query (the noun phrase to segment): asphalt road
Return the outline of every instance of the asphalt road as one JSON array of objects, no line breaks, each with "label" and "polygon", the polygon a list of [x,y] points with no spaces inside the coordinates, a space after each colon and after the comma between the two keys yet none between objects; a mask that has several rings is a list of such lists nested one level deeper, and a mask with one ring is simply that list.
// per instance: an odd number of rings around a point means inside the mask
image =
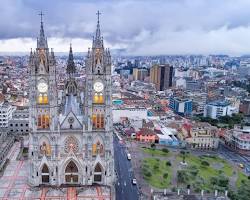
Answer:
[{"label": "asphalt road", "polygon": [[140,199],[139,198],[138,192],[139,193],[137,186],[132,184],[132,180],[134,177],[131,163],[132,162],[127,159],[126,147],[124,144],[120,143],[118,138],[114,134],[114,148],[115,166],[115,170],[117,175],[116,190],[116,199],[119,200],[136,200]]},{"label": "asphalt road", "polygon": [[[238,154],[238,153],[231,150],[222,143],[221,142],[218,149],[218,153],[222,155],[225,159],[230,160],[235,163],[237,164],[241,164],[240,163],[244,165],[246,167],[244,168],[249,168],[250,170],[250,157]],[[249,175],[249,172],[248,173]]]}]

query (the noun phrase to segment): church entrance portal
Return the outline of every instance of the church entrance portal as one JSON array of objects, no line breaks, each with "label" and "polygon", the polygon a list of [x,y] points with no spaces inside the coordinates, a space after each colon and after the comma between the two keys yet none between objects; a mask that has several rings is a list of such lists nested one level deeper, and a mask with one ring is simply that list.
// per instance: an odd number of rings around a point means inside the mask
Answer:
[{"label": "church entrance portal", "polygon": [[77,184],[78,182],[78,169],[76,165],[73,161],[70,161],[67,166],[65,170],[65,182],[68,184]]}]

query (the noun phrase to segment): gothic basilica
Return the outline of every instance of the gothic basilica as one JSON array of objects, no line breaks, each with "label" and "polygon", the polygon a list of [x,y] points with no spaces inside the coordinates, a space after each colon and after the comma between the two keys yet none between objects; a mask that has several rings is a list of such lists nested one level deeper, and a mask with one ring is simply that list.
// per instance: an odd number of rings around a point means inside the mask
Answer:
[{"label": "gothic basilica", "polygon": [[30,102],[29,109],[30,124],[29,149],[29,184],[33,186],[45,185],[54,186],[70,185],[85,186],[96,184],[105,185],[113,187],[114,183],[114,160],[113,145],[111,91],[111,58],[109,50],[104,48],[103,39],[101,35],[98,11],[98,18],[96,31],[93,40],[92,48],[89,48],[86,59],[86,78],[83,92],[79,88],[75,76],[77,70],[75,65],[71,44],[65,74],[66,80],[62,97],[60,103],[58,99],[56,59],[53,50],[48,48],[47,38],[45,36],[43,22],[41,18],[40,34],[37,40],[37,46],[36,50],[30,52],[29,69],[29,98]]}]

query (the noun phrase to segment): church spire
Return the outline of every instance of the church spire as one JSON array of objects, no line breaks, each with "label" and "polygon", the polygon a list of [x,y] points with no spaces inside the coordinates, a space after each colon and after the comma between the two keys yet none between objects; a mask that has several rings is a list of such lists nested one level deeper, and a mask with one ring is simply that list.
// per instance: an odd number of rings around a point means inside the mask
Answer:
[{"label": "church spire", "polygon": [[71,77],[76,71],[74,60],[72,48],[72,44],[70,44],[70,48],[69,55],[68,59],[67,66],[66,70],[68,75]]},{"label": "church spire", "polygon": [[43,19],[44,13],[43,15],[42,10],[40,14],[39,12],[39,14],[41,18],[40,33],[39,38],[37,40],[37,48],[48,48],[47,41],[46,37],[45,36],[43,24]]},{"label": "church spire", "polygon": [[101,12],[100,14],[99,9],[97,13],[96,12],[97,18],[97,25],[96,32],[95,36],[93,40],[93,47],[101,47],[103,43],[103,40],[101,36],[100,25],[100,18]]},{"label": "church spire", "polygon": [[101,39],[100,25],[100,18],[101,12],[100,14],[99,9],[97,13],[96,12],[97,16],[97,24],[96,35],[96,39]]}]

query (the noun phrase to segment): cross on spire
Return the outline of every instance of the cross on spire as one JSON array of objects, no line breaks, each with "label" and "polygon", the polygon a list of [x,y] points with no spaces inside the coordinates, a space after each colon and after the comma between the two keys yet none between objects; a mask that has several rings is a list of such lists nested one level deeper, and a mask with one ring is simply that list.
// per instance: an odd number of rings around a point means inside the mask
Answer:
[{"label": "cross on spire", "polygon": [[99,25],[99,21],[101,13],[100,14],[99,9],[96,14],[97,15],[98,23]]},{"label": "cross on spire", "polygon": [[40,15],[41,19],[41,24],[43,21],[43,17],[44,15],[42,11],[37,15]]}]

